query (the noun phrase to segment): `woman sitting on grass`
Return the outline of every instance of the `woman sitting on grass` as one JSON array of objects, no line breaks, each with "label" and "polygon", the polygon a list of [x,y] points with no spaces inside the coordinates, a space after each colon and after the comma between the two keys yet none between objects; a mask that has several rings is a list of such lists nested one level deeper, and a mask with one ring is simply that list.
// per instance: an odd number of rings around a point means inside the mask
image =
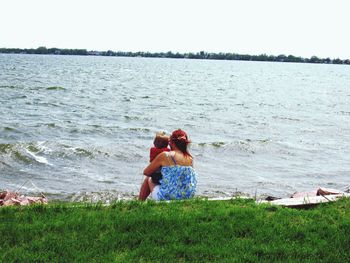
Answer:
[{"label": "woman sitting on grass", "polygon": [[[190,142],[186,133],[180,129],[174,131],[170,137],[169,144],[171,151],[169,152],[162,152],[145,168],[143,173],[147,176],[142,184],[139,197],[140,200],[146,200],[150,192],[153,199],[156,200],[164,200],[187,199],[194,196],[196,188],[196,174],[193,168],[193,159],[188,150],[188,145]],[[150,177],[157,169],[161,168],[162,179],[160,181],[160,185],[155,184]]]}]

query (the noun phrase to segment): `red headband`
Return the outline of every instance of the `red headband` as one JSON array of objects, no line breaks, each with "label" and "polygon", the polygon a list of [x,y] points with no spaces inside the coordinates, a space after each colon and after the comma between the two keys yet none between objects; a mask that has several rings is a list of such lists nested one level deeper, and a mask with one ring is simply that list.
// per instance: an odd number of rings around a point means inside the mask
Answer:
[{"label": "red headband", "polygon": [[171,140],[174,140],[183,141],[187,143],[190,143],[189,139],[188,141],[188,137],[186,133],[186,132],[180,129],[179,130],[175,130],[172,134],[171,136]]}]

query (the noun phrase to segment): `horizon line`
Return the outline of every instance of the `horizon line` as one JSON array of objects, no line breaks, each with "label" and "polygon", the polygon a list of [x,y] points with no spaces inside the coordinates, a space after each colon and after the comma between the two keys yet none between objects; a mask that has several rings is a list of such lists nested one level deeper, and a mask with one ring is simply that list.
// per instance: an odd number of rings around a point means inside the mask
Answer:
[{"label": "horizon line", "polygon": [[[25,54],[69,55],[84,55],[107,56],[122,56],[133,57],[137,56],[146,57],[155,57],[178,58],[198,59],[237,60],[246,60],[274,62],[287,62],[308,63],[331,64],[350,64],[350,59],[331,58],[329,57],[326,58],[313,55],[309,57],[305,57],[288,54],[270,55],[263,53],[258,55],[244,54],[229,52],[210,52],[202,50],[195,52],[188,52],[158,51],[154,52],[148,51],[114,51],[110,49],[106,51],[82,48],[63,48],[40,46],[36,48],[16,48],[0,47],[0,53],[6,54],[11,53],[20,54],[29,50],[32,53],[24,53]],[[66,52],[70,51],[70,53]]]}]

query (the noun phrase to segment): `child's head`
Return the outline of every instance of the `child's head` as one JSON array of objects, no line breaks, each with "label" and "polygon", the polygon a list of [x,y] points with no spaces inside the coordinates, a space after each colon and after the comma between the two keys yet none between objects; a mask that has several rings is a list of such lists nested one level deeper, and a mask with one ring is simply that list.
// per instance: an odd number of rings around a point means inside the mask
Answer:
[{"label": "child's head", "polygon": [[156,136],[154,140],[154,146],[157,148],[166,148],[168,146],[169,140],[169,136],[166,135],[165,132],[159,132],[155,134],[157,135]]}]

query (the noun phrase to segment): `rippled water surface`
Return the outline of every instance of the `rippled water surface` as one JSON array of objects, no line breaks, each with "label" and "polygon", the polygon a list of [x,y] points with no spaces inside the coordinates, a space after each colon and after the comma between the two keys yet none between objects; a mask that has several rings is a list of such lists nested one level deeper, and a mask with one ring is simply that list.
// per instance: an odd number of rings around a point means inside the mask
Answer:
[{"label": "rippled water surface", "polygon": [[296,191],[306,191],[321,186],[346,190],[350,184],[350,66],[282,63],[134,58],[25,55],[0,55],[0,188],[32,193],[43,192],[52,197],[70,200],[105,200],[123,198],[132,198],[137,194],[143,177],[142,171],[149,161],[149,150],[156,132],[162,130],[169,132],[178,128],[186,130],[193,142],[190,150],[195,158],[195,167],[198,173],[198,194],[205,196],[229,196],[241,191],[248,194],[286,196]]}]

